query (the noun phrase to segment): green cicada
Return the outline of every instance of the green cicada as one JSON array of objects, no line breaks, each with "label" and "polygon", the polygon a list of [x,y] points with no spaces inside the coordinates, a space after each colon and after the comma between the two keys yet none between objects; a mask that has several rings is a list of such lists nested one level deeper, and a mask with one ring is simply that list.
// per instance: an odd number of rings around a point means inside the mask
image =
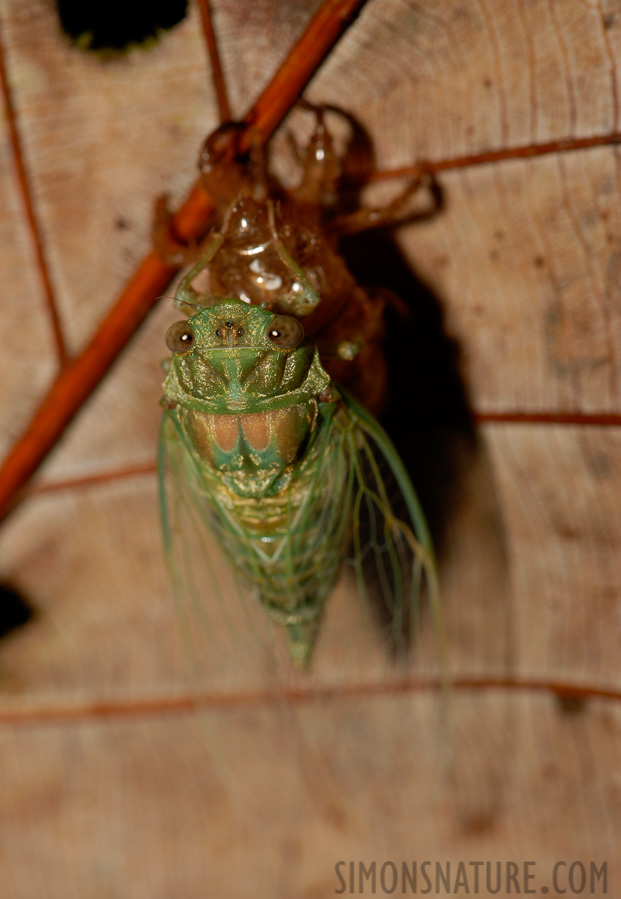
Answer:
[{"label": "green cicada", "polygon": [[[260,605],[282,633],[295,666],[307,667],[320,634],[329,600],[345,561],[352,570],[358,596],[378,600],[390,641],[397,650],[407,643],[407,632],[416,621],[418,596],[424,579],[433,612],[437,616],[437,589],[432,544],[415,492],[394,446],[372,415],[325,370],[336,361],[336,372],[358,369],[360,379],[372,380],[374,338],[367,340],[376,309],[355,282],[307,209],[299,219],[290,201],[271,202],[257,178],[235,172],[233,193],[219,232],[212,235],[207,251],[180,284],[175,305],[192,315],[168,329],[167,344],[173,355],[165,378],[160,461],[161,500],[166,548],[178,595],[200,606],[201,596],[216,591],[218,560],[212,561],[214,541],[225,557],[241,591]],[[326,160],[327,144],[321,116],[315,138]],[[342,327],[344,298],[355,326]],[[210,287],[203,293],[192,285],[208,274]],[[359,307],[368,324],[356,324],[350,309]],[[306,334],[305,322],[314,324],[315,340]],[[329,304],[342,312],[331,318]]]},{"label": "green cicada", "polygon": [[[416,569],[421,565],[435,584],[431,543],[417,499],[395,449],[377,422],[350,396],[340,392],[322,366],[317,349],[298,320],[229,297],[168,329],[167,342],[174,355],[163,387],[168,407],[163,415],[161,473],[173,476],[173,489],[195,505],[197,517],[216,538],[228,560],[268,613],[284,629],[293,661],[302,666],[309,662],[328,598],[351,544],[359,589],[365,590],[363,531],[362,515],[371,516],[379,581],[398,639],[420,577]],[[385,459],[403,495],[410,523],[399,518],[388,495],[377,454]],[[167,549],[173,551],[169,504],[163,489],[162,498]],[[412,570],[405,569],[405,559],[412,559]]]}]

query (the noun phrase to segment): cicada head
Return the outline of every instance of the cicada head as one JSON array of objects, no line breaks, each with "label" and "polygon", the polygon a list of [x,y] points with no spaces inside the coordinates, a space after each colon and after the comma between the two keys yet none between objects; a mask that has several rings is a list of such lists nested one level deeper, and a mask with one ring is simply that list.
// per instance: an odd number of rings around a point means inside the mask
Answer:
[{"label": "cicada head", "polygon": [[163,387],[165,397],[188,409],[214,414],[267,412],[296,404],[316,396],[329,386],[330,378],[322,368],[314,341],[305,336],[301,323],[295,317],[280,315],[235,299],[225,299],[220,303],[203,310],[186,321],[176,323],[168,330],[167,343],[174,356]]}]

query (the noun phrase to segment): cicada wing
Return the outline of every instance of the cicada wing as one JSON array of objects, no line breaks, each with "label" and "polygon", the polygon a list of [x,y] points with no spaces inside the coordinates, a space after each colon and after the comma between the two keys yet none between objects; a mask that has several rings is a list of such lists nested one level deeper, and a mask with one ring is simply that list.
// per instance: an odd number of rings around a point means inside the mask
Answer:
[{"label": "cicada wing", "polygon": [[440,613],[438,581],[433,545],[423,512],[408,474],[393,444],[379,423],[350,394],[344,394],[349,465],[352,473],[351,541],[347,566],[352,572],[359,601],[371,608],[374,625],[383,636],[383,659],[391,667],[407,665],[408,670],[434,668],[443,679],[446,671]]}]

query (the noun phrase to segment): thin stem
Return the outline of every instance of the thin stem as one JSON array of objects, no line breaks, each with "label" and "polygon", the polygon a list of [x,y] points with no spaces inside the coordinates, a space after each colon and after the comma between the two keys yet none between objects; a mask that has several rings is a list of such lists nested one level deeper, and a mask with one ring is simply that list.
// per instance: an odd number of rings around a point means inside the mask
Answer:
[{"label": "thin stem", "polygon": [[58,361],[61,368],[65,366],[68,360],[66,345],[58,311],[57,303],[44,250],[40,227],[35,209],[19,133],[17,112],[9,83],[1,30],[0,31],[0,89],[3,97],[12,155],[27,222],[32,241],[48,314],[51,322]]},{"label": "thin stem", "polygon": [[481,423],[492,422],[518,424],[524,423],[535,424],[568,425],[614,427],[621,426],[621,414],[615,413],[594,413],[549,411],[531,412],[506,410],[508,411],[478,412],[473,414],[474,421]]},{"label": "thin stem", "polygon": [[149,461],[119,468],[95,472],[91,474],[62,479],[47,481],[33,485],[30,489],[31,495],[81,489],[144,475],[154,475],[157,469],[155,461]]},{"label": "thin stem", "polygon": [[[339,702],[352,697],[394,696],[440,692],[446,687],[443,680],[423,677],[364,683],[286,686],[265,691],[260,690],[234,693],[182,694],[131,700],[86,701],[54,706],[7,707],[0,711],[0,724],[38,724],[44,722],[66,722],[105,718],[137,717],[188,712],[198,708],[203,712],[211,710],[231,710],[273,705],[315,703],[319,700]],[[481,693],[485,692],[551,694],[561,699],[579,701],[600,700],[614,702],[621,702],[621,690],[593,685],[581,685],[553,680],[491,676],[487,677],[456,677],[450,680],[450,689],[453,693],[462,692]]]},{"label": "thin stem", "polygon": [[436,160],[420,160],[416,164],[396,169],[375,172],[368,178],[370,182],[412,177],[422,173],[434,174],[439,172],[472,167],[493,163],[526,158],[591,149],[606,146],[613,146],[621,144],[621,131],[606,134],[582,138],[561,139],[539,144],[532,144],[503,149],[486,151],[476,154]]},{"label": "thin stem", "polygon": [[203,31],[208,51],[212,80],[217,99],[221,124],[231,120],[231,110],[216,36],[213,24],[213,19],[210,0],[197,0],[200,11]]}]

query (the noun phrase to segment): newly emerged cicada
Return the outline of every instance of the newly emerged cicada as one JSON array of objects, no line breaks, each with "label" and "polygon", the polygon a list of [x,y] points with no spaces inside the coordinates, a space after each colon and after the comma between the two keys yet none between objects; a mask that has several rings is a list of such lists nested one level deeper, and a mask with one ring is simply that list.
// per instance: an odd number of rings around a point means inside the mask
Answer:
[{"label": "newly emerged cicada", "polygon": [[390,439],[353,393],[377,409],[385,387],[385,369],[381,351],[383,298],[370,296],[353,280],[336,248],[335,186],[338,176],[338,162],[320,110],[317,121],[298,188],[288,193],[269,182],[255,151],[245,162],[227,158],[223,150],[235,129],[223,129],[208,140],[201,160],[207,191],[222,204],[221,223],[210,236],[199,260],[181,282],[174,303],[190,316],[169,328],[166,341],[172,353],[164,386],[160,466],[161,499],[166,549],[179,597],[194,604],[217,588],[209,541],[218,543],[241,590],[255,597],[283,634],[295,666],[307,667],[318,639],[328,599],[345,561],[353,571],[356,594],[378,601],[394,649],[403,648],[417,619],[417,602],[423,579],[437,620],[437,592],[432,543],[410,479]]}]

